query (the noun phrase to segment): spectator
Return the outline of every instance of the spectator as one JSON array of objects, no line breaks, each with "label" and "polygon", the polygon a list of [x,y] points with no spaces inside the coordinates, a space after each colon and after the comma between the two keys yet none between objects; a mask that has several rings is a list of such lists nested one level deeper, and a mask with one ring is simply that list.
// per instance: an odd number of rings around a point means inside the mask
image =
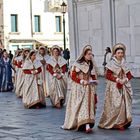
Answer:
[{"label": "spectator", "polygon": [[105,67],[107,64],[111,59],[111,51],[110,47],[108,47],[104,50],[106,51],[104,55],[104,63],[103,61],[104,70],[105,72]]},{"label": "spectator", "polygon": [[63,53],[63,57],[68,61],[68,65],[69,65],[70,53],[70,52],[68,48],[64,50]]},{"label": "spectator", "polygon": [[11,61],[13,59],[13,55],[11,51],[9,51],[9,57]]},{"label": "spectator", "polygon": [[0,60],[0,68],[1,66],[0,70],[1,68],[0,72],[1,70],[0,74],[1,72],[0,83],[0,91],[3,92],[12,91],[13,87],[12,78],[12,70],[11,61],[8,56],[8,53],[5,51],[3,51],[2,58]]}]

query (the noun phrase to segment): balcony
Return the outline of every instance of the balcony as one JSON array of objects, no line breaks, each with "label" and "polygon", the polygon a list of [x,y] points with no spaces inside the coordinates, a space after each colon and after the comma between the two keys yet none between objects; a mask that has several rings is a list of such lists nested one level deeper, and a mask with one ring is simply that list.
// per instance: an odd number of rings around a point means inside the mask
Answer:
[{"label": "balcony", "polygon": [[[64,0],[47,0],[48,10],[50,12],[61,12],[61,5]],[[64,1],[67,2],[67,0]]]}]

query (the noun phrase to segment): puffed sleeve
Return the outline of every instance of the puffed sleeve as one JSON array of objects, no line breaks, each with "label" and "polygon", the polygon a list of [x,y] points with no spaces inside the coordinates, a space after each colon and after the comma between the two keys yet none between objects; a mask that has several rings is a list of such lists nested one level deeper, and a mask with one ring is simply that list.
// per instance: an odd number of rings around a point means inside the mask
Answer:
[{"label": "puffed sleeve", "polygon": [[40,74],[38,73],[42,72],[42,68],[40,66],[37,70],[36,74]]},{"label": "puffed sleeve", "polygon": [[97,80],[96,76],[95,75],[91,75],[92,79],[93,80]]},{"label": "puffed sleeve", "polygon": [[66,64],[61,67],[62,71],[62,72],[64,75],[67,71],[67,65]]},{"label": "puffed sleeve", "polygon": [[129,81],[130,80],[131,80],[133,76],[132,75],[130,71],[129,71],[126,75]]},{"label": "puffed sleeve", "polygon": [[116,82],[117,77],[114,76],[112,71],[108,69],[107,70],[106,75],[106,79],[110,80],[111,81]]},{"label": "puffed sleeve", "polygon": [[47,64],[47,69],[49,72],[50,73],[53,75],[54,74],[53,67],[49,64]]},{"label": "puffed sleeve", "polygon": [[80,84],[80,81],[81,79],[77,77],[77,71],[79,71],[75,66],[74,69],[73,67],[70,75],[72,80],[75,81],[75,82]]}]

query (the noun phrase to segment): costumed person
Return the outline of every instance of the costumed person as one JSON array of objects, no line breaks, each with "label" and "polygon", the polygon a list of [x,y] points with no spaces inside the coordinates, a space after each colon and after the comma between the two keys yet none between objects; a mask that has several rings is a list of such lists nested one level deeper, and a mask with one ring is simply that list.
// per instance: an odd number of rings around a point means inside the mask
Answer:
[{"label": "costumed person", "polygon": [[50,99],[52,103],[53,106],[57,108],[62,108],[63,104],[65,103],[65,99],[67,90],[67,74],[66,76],[67,68],[67,63],[65,59],[61,56],[60,55],[60,47],[56,45],[55,44],[52,48],[52,55],[48,61],[47,64],[47,69],[50,74],[51,74],[50,77],[49,82],[50,80],[49,93]]},{"label": "costumed person", "polygon": [[25,75],[25,79],[23,80],[25,80],[23,89],[24,89],[23,97],[23,101],[25,108],[37,108],[35,109],[41,108],[46,106],[46,104],[43,88],[42,72],[42,65],[40,61],[38,60],[36,60],[36,53],[33,49],[29,54],[23,66],[23,71]]},{"label": "costumed person", "polygon": [[132,105],[132,90],[130,81],[132,77],[132,75],[130,71],[126,62],[125,57],[126,48],[124,44],[118,43],[113,48],[113,56],[106,66],[106,76],[107,82],[105,94],[105,100],[104,107],[99,124],[99,128],[110,129],[118,129],[123,130],[127,128],[131,125],[132,119],[131,113]]},{"label": "costumed person", "polygon": [[18,67],[18,59],[21,55],[22,54],[22,50],[17,50],[15,53],[15,55],[12,60],[12,66],[15,70],[14,74],[13,72],[14,77],[13,81],[14,85],[14,90],[16,90],[17,76],[19,68]]},{"label": "costumed person", "polygon": [[73,65],[70,71],[70,76],[72,80],[71,85],[71,90],[69,95],[67,104],[66,109],[65,119],[64,124],[61,128],[68,130],[74,129],[78,131],[84,131],[87,133],[93,132],[92,131],[92,129],[95,123],[95,116],[97,100],[96,90],[96,86],[98,82],[97,79],[96,75],[96,70],[93,59],[94,59],[92,55],[92,48],[90,45],[86,45],[83,49],[82,52],[78,58]]},{"label": "costumed person", "polygon": [[50,57],[47,52],[47,50],[44,46],[40,46],[36,57],[37,57],[37,61],[38,59],[42,64],[42,69],[43,83],[44,92],[45,96],[49,96],[49,87],[48,89],[49,85],[49,81],[50,77],[49,79],[49,74],[47,70],[46,69],[46,64],[48,60]]},{"label": "costumed person", "polygon": [[29,48],[25,48],[22,52],[22,54],[17,58],[16,63],[18,65],[16,65],[18,69],[17,74],[16,86],[15,91],[16,95],[18,98],[22,98],[22,94],[24,93],[23,85],[24,83],[24,79],[25,77],[22,69],[23,67],[24,61],[25,63],[26,58],[28,55],[30,51],[30,49]]},{"label": "costumed person", "polygon": [[9,59],[8,54],[5,50],[2,54],[2,56],[0,60],[0,75],[1,73],[0,77],[1,75],[0,80],[0,91],[3,92],[8,92],[13,90],[12,76],[12,72],[13,66],[12,68],[10,57]]}]

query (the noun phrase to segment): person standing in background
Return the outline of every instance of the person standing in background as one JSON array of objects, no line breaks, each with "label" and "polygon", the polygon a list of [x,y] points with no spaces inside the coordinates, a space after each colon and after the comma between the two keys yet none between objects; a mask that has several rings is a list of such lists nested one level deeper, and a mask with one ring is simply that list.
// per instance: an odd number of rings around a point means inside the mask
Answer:
[{"label": "person standing in background", "polygon": [[104,60],[103,64],[104,68],[104,74],[106,69],[105,67],[109,61],[110,61],[112,56],[110,47],[108,47],[104,50],[106,51],[104,55]]},{"label": "person standing in background", "polygon": [[[0,86],[1,88],[2,80],[2,63],[1,63],[0,64]],[[2,58],[2,49],[0,47],[0,63]]]},{"label": "person standing in background", "polygon": [[8,92],[13,90],[12,75],[12,69],[13,69],[12,67],[10,58],[8,57],[8,53],[5,51],[3,51],[2,56],[0,60],[0,68],[1,66],[0,71],[1,71],[0,74],[1,72],[0,83],[0,91],[3,92]]},{"label": "person standing in background", "polygon": [[13,55],[11,51],[9,51],[9,57],[11,61],[13,59]]},{"label": "person standing in background", "polygon": [[69,66],[70,53],[70,52],[68,48],[64,50],[63,52],[63,56],[67,61]]}]

